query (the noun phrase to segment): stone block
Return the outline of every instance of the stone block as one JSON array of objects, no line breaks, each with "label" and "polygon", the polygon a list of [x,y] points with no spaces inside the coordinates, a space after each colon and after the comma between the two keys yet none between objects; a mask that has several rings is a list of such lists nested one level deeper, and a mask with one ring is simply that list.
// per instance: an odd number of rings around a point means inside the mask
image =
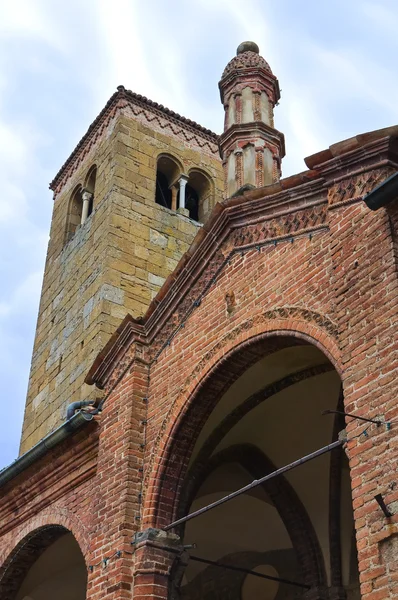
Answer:
[{"label": "stone block", "polygon": [[155,245],[162,247],[160,248],[164,248],[167,246],[168,240],[167,236],[164,235],[158,231],[153,229],[150,229],[150,242]]}]

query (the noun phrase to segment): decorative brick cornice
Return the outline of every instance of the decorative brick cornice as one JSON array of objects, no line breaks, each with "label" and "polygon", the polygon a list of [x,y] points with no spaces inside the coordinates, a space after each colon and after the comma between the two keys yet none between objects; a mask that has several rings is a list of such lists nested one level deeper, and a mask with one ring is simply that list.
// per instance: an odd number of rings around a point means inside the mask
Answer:
[{"label": "decorative brick cornice", "polygon": [[245,123],[236,123],[230,126],[224,133],[220,135],[219,140],[220,151],[223,155],[226,151],[227,148],[237,145],[241,147],[249,141],[259,138],[265,138],[271,142],[272,142],[274,154],[278,152],[282,159],[285,155],[285,146],[284,135],[280,132],[261,121],[255,121],[257,122]]},{"label": "decorative brick cornice", "polygon": [[202,147],[206,147],[208,152],[217,155],[218,135],[210,130],[143,96],[119,86],[117,91],[111,97],[103,109],[90,126],[87,131],[49,185],[50,189],[57,195],[65,182],[78,167],[105,131],[118,112],[129,106],[134,114],[147,122],[152,128],[155,121],[161,128],[167,130],[174,135],[183,135],[187,142],[194,138],[202,140]]},{"label": "decorative brick cornice", "polygon": [[4,535],[8,531],[41,511],[71,490],[77,487],[95,474],[98,448],[98,439],[99,431],[95,423],[88,425],[91,431],[87,436],[87,430],[80,432],[55,448],[44,457],[21,474],[10,483],[4,486],[4,497],[7,503],[0,502],[0,535]]},{"label": "decorative brick cornice", "polygon": [[219,83],[220,96],[222,104],[227,99],[231,92],[235,88],[240,91],[248,84],[254,84],[255,89],[260,89],[259,84],[261,81],[269,99],[273,105],[280,100],[280,94],[279,83],[276,77],[269,71],[263,68],[254,66],[242,69],[238,71],[235,69],[223,75],[223,76]]},{"label": "decorative brick cornice", "polygon": [[[113,337],[96,360],[86,379],[87,383],[106,386],[113,369],[117,372],[112,378],[114,382],[126,368],[128,345],[136,341],[149,347],[145,353],[145,360],[152,361],[173,338],[201,299],[215,282],[235,253],[249,250],[262,244],[271,243],[327,229],[327,202],[337,206],[340,201],[350,202],[349,193],[357,194],[359,189],[367,191],[384,177],[384,173],[396,170],[395,164],[397,148],[395,138],[387,138],[383,130],[355,138],[348,146],[343,142],[332,147],[336,156],[331,158],[330,150],[319,153],[306,160],[317,168],[290,177],[273,184],[218,203],[204,227],[199,231],[192,244],[149,307],[144,319],[138,323],[128,316],[119,328],[117,348]],[[349,177],[356,178],[351,184]],[[364,166],[358,171],[358,164]]]},{"label": "decorative brick cornice", "polygon": [[360,135],[335,144],[325,150],[306,158],[305,162],[308,167],[317,171],[327,180],[332,182],[334,178],[339,178],[350,175],[355,171],[364,171],[377,168],[384,164],[398,167],[398,126],[393,127],[379,130]]},{"label": "decorative brick cornice", "polygon": [[271,197],[265,197],[247,202],[240,197],[236,203],[234,199],[219,204],[216,208],[216,218],[205,225],[196,237],[193,243],[148,310],[143,320],[139,323],[128,315],[95,361],[86,378],[86,383],[104,387],[108,384],[112,371],[112,382],[116,381],[136,357],[135,350],[127,351],[134,342],[147,348],[142,351],[141,360],[153,361],[179,330],[201,299],[216,281],[235,254],[278,239],[289,238],[326,228],[326,197],[321,200],[320,195],[325,194],[321,182],[316,181],[304,182],[301,187],[283,190]]},{"label": "decorative brick cornice", "polygon": [[364,195],[368,193],[391,175],[394,171],[393,166],[387,166],[374,169],[342,179],[330,187],[328,191],[328,199],[329,207],[334,208],[343,205],[362,200]]}]

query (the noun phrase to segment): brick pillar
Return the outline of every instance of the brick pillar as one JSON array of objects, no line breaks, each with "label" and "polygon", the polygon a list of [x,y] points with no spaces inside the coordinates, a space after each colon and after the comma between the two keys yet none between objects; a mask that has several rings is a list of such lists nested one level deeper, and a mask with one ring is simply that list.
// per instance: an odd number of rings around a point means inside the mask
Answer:
[{"label": "brick pillar", "polygon": [[[338,323],[342,354],[345,410],[367,417],[382,417],[388,421],[398,418],[398,389],[397,276],[391,227],[385,208],[373,213],[359,200],[351,204],[330,205],[329,216],[336,316]],[[348,446],[347,453],[349,458],[362,598],[366,600],[381,600],[393,597],[398,589],[398,515],[386,518],[374,498],[376,494],[381,493],[387,505],[393,508],[398,499],[396,468],[398,456],[398,422],[393,424],[390,431],[384,424],[380,426],[347,419]]]},{"label": "brick pillar", "polygon": [[[120,600],[132,597],[132,576],[134,556],[131,545],[132,536],[140,527],[142,472],[147,404],[146,399],[148,387],[148,367],[143,358],[143,348],[138,344],[132,347],[131,364],[123,382],[118,385],[115,392],[107,398],[101,418],[101,430],[98,457],[97,484],[98,495],[93,504],[98,521],[93,538],[89,563],[94,566],[89,572],[87,600]],[[103,560],[109,557],[109,561],[104,565]]]},{"label": "brick pillar", "polygon": [[186,565],[186,558],[180,539],[177,535],[165,532],[161,530],[150,528],[135,535],[133,544],[135,548],[135,559],[133,593],[134,600],[160,599],[165,600],[169,598],[174,599],[178,597],[178,591],[173,588],[173,579],[179,580]]}]

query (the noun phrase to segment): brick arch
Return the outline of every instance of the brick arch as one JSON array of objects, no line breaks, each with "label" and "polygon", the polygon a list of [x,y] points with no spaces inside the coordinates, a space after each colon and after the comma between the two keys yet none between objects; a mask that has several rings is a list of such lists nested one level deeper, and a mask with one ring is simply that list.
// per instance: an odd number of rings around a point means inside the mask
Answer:
[{"label": "brick arch", "polygon": [[0,551],[0,568],[0,582],[1,580],[1,570],[17,546],[37,532],[46,528],[56,527],[63,528],[64,532],[72,533],[79,546],[87,564],[90,542],[88,534],[84,525],[76,516],[72,514],[66,509],[56,509],[42,513],[29,520],[27,524],[19,530],[17,534],[14,534],[12,547],[6,547]]},{"label": "brick arch", "polygon": [[232,330],[204,355],[186,381],[176,402],[171,406],[158,434],[147,470],[146,483],[144,487],[147,491],[144,501],[144,525],[162,527],[176,516],[179,495],[196,438],[217,402],[234,381],[253,364],[265,356],[284,348],[296,345],[313,345],[320,349],[332,364],[341,377],[342,371],[340,353],[334,331],[328,319],[314,312],[293,307],[289,312],[289,308],[273,310],[242,323]]},{"label": "brick arch", "polygon": [[[261,486],[269,497],[277,511],[286,529],[292,543],[303,578],[306,584],[317,587],[326,585],[326,574],[322,551],[312,523],[304,506],[292,486],[283,475],[266,482]],[[185,514],[204,480],[215,470],[224,464],[233,463],[240,464],[254,480],[276,470],[275,464],[258,448],[251,444],[236,444],[220,451],[203,463],[201,471],[197,475],[194,487],[190,489],[189,499],[187,498],[182,509]]]},{"label": "brick arch", "polygon": [[88,544],[80,530],[76,519],[58,512],[56,516],[48,514],[39,516],[31,520],[28,525],[21,529],[17,537],[13,537],[13,548],[5,548],[0,555],[0,598],[12,599],[16,594],[29,570],[44,551],[62,536],[68,533],[72,533],[81,550],[83,558],[86,563],[86,555],[88,551]]},{"label": "brick arch", "polygon": [[213,454],[221,442],[240,420],[261,404],[268,401],[275,395],[288,388],[301,382],[330,372],[334,369],[331,364],[327,364],[310,367],[297,371],[267,385],[245,399],[221,420],[215,427],[204,442],[192,463],[189,469],[183,491],[180,496],[177,515],[179,519],[186,514],[203,480],[203,473],[205,473],[209,463],[212,459]]}]

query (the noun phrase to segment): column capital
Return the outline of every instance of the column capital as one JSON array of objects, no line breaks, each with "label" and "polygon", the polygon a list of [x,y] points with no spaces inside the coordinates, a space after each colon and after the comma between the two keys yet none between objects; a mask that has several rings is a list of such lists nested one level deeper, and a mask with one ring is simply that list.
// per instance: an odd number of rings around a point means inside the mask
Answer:
[{"label": "column capital", "polygon": [[184,186],[188,183],[189,177],[187,175],[183,174],[179,176],[178,182],[181,183],[179,184]]},{"label": "column capital", "polygon": [[89,202],[93,197],[93,193],[83,188],[81,194],[83,202]]},{"label": "column capital", "polygon": [[154,528],[149,528],[147,529],[136,533],[133,538],[132,544],[137,547],[146,544],[169,549],[175,549],[179,550],[182,549],[180,536],[160,529]]}]

